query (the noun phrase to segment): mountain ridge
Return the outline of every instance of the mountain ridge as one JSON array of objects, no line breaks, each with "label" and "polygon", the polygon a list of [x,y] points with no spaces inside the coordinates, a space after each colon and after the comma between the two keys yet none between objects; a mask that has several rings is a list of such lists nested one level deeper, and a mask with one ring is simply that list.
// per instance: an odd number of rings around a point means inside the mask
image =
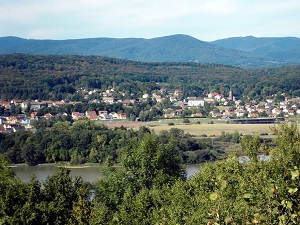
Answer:
[{"label": "mountain ridge", "polygon": [[260,55],[278,60],[283,60],[290,63],[300,63],[300,38],[294,37],[261,37],[247,36],[245,37],[233,37],[222,39],[217,40],[209,43],[211,43],[221,47],[229,48],[251,53]]},{"label": "mountain ridge", "polygon": [[[286,65],[292,62],[299,62],[295,60],[284,61],[284,57],[276,58],[261,54],[257,52],[249,50],[235,48],[224,47],[220,41],[212,42],[205,42],[185,34],[172,35],[147,39],[143,38],[85,38],[81,39],[51,40],[25,39],[11,36],[5,37],[0,37],[0,54],[10,54],[14,53],[35,54],[70,55],[96,55],[147,62],[192,62],[211,63],[229,65],[245,68],[266,67],[270,67]],[[294,58],[298,58],[297,53]]]}]

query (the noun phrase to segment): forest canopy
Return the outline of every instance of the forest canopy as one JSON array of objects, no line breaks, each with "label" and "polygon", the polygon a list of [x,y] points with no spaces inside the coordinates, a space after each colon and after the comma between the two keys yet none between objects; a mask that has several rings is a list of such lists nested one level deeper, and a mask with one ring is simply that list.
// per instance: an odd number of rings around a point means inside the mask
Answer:
[{"label": "forest canopy", "polygon": [[13,54],[9,55],[0,55],[0,82],[2,86],[0,90],[0,99],[21,99],[26,100],[30,99],[51,100],[73,99],[82,100],[84,96],[78,96],[77,90],[81,88],[92,89],[96,88],[104,90],[110,87],[116,87],[117,91],[137,93],[143,94],[146,90],[155,90],[164,86],[170,89],[181,88],[185,97],[191,94],[198,96],[205,96],[209,91],[213,90],[223,94],[228,92],[230,87],[234,89],[236,94],[241,96],[260,97],[264,97],[280,93],[287,93],[292,96],[299,96],[300,85],[299,66],[279,67],[281,68],[247,70],[235,67],[215,64],[187,63],[146,63],[96,56],[83,56],[69,55],[65,56],[47,55],[34,55]]}]

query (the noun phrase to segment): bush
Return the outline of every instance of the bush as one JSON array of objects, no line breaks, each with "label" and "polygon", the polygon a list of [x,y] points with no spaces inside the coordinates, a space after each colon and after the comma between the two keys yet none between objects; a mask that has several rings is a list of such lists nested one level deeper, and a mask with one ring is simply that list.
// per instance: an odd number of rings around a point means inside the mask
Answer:
[{"label": "bush", "polygon": [[188,118],[184,118],[183,123],[190,123],[190,120]]},{"label": "bush", "polygon": [[176,125],[172,122],[168,123],[169,127],[170,126]]}]

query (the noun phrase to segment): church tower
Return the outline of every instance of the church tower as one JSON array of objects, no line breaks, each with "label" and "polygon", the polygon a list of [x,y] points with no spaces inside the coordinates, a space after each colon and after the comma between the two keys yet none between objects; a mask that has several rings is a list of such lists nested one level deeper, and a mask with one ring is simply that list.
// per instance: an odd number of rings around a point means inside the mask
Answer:
[{"label": "church tower", "polygon": [[233,93],[231,88],[230,86],[229,97],[228,99],[231,101],[233,101]]}]

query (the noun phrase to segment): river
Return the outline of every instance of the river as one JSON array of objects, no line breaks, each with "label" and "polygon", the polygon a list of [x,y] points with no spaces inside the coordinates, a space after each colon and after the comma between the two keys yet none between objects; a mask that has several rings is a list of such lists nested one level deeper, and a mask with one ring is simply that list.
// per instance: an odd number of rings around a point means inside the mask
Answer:
[{"label": "river", "polygon": [[[48,176],[53,174],[59,170],[60,169],[56,165],[52,165],[46,164],[45,165],[31,166],[24,166],[26,165],[16,166],[12,167],[12,168],[15,172],[17,177],[21,178],[23,181],[28,182],[30,181],[32,174],[35,174],[40,182],[44,182]],[[73,177],[77,176],[81,176],[85,181],[90,182],[96,181],[97,179],[101,179],[102,176],[101,167],[97,166],[92,166],[88,167],[74,167],[68,168],[71,170],[70,175]],[[186,167],[187,177],[189,178],[199,172],[201,164],[195,164],[191,165],[188,165],[184,166]]]}]

